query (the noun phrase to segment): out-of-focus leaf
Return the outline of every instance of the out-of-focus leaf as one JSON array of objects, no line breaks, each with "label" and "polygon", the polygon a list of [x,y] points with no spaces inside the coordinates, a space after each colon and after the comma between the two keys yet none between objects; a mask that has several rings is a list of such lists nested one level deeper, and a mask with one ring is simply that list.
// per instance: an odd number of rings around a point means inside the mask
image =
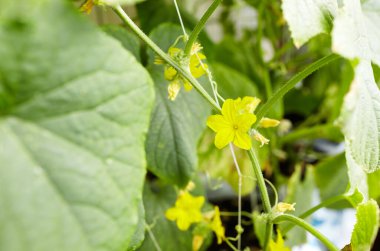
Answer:
[{"label": "out-of-focus leaf", "polygon": [[24,251],[70,251],[74,250],[89,251],[123,251],[127,248],[138,225],[139,211],[145,174],[144,140],[146,135],[153,101],[152,81],[147,71],[118,42],[106,35],[84,19],[72,5],[71,1],[49,0],[25,0],[21,1],[0,1],[0,134],[0,250]]},{"label": "out-of-focus leaf", "polygon": [[136,58],[136,59],[140,61],[140,46],[138,38],[123,27],[115,25],[106,25],[102,27],[103,29],[107,34],[120,41],[120,42],[124,48],[132,53]]},{"label": "out-of-focus leaf", "polygon": [[348,58],[353,59],[358,58],[372,61],[380,66],[380,25],[379,27],[380,19],[380,2],[377,0],[369,0],[365,1],[355,0],[344,0],[341,12],[340,10],[334,21],[334,26],[332,34],[333,42],[333,50],[338,53]]},{"label": "out-of-focus leaf", "polygon": [[351,242],[352,250],[357,251],[366,251],[370,250],[379,229],[379,208],[375,200],[371,200],[360,204],[357,208],[356,216],[357,220],[353,230],[351,238]]},{"label": "out-of-focus leaf", "polygon": [[244,75],[237,71],[223,64],[219,63],[212,63],[211,68],[214,79],[218,85],[218,92],[225,98],[235,98],[247,96],[258,96],[257,86],[248,78]]},{"label": "out-of-focus leaf", "polygon": [[[197,166],[198,162],[196,147],[199,139],[206,126],[206,119],[211,110],[209,106],[195,90],[186,93],[182,87],[182,89],[174,102],[168,99],[167,88],[169,82],[164,79],[164,67],[161,65],[153,65],[154,54],[149,52],[150,71],[155,83],[156,97],[155,106],[152,115],[150,127],[146,143],[146,150],[149,170],[162,179],[173,184],[180,186],[185,186],[192,176]],[[181,28],[177,26],[164,24],[155,29],[150,36],[162,49],[167,50],[181,33]]]},{"label": "out-of-focus leaf", "polygon": [[328,33],[331,31],[333,19],[336,14],[338,10],[338,4],[336,0],[283,0],[282,8],[283,10],[284,16],[288,23],[292,36],[295,45],[299,47],[309,40],[311,38],[320,33]]},{"label": "out-of-focus leaf", "polygon": [[146,226],[145,217],[145,212],[143,202],[141,201],[139,205],[139,210],[138,215],[139,219],[138,223],[137,228],[135,231],[134,235],[133,235],[131,240],[127,249],[127,251],[135,251],[142,243],[145,237],[145,224]]},{"label": "out-of-focus leaf", "polygon": [[[312,195],[315,187],[313,171],[309,166],[306,170],[304,180],[302,180],[301,167],[297,166],[295,171],[289,180],[287,194],[284,202],[291,203],[289,204],[295,203],[295,212],[287,212],[295,215],[299,215],[308,210],[312,205]],[[287,238],[286,243],[287,246],[292,246],[301,244],[306,242],[306,232],[303,228],[295,227],[286,234]],[[287,226],[287,224],[280,224],[280,230]]]},{"label": "out-of-focus leaf", "polygon": [[[348,186],[348,179],[346,161],[343,153],[336,156],[326,159],[321,162],[313,169],[314,171],[315,183],[318,188],[321,201],[325,200],[338,195],[344,194]],[[343,204],[345,205],[340,206],[347,206],[347,204]]]}]

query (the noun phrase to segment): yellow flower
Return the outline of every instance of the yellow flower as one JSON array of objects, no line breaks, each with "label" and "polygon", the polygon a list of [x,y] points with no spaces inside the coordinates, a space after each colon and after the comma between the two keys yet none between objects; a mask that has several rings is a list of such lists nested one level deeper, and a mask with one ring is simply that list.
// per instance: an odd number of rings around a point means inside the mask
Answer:
[{"label": "yellow flower", "polygon": [[[228,99],[223,103],[221,115],[211,115],[207,121],[207,125],[216,133],[215,142],[215,146],[220,149],[224,147],[231,142],[238,147],[246,150],[250,149],[252,144],[251,139],[248,133],[252,125],[256,121],[256,117],[254,114],[248,113],[239,114],[237,111],[235,101],[231,99]],[[240,102],[239,99],[236,100]]]},{"label": "yellow flower", "polygon": [[211,229],[213,230],[217,237],[217,243],[221,245],[222,241],[225,237],[225,230],[222,224],[220,216],[220,212],[218,206],[215,206],[214,209],[214,215],[212,220],[210,224]]},{"label": "yellow flower", "polygon": [[278,229],[277,231],[277,238],[276,242],[272,240],[270,240],[269,247],[269,251],[291,251],[291,249],[285,246],[284,245],[284,241],[280,231]]},{"label": "yellow flower", "polygon": [[[168,51],[168,55],[175,61],[182,65],[188,64],[189,69],[191,74],[194,78],[198,78],[205,74],[208,67],[209,66],[201,61],[206,58],[205,55],[199,52],[202,48],[199,43],[194,43],[189,57],[185,57],[183,50],[179,48],[174,47],[170,47]],[[188,91],[192,90],[193,87],[188,80],[184,78],[181,74],[178,74],[177,70],[170,65],[166,65],[164,71],[164,76],[166,80],[170,81],[168,88],[168,98],[173,101],[175,100],[179,92],[182,84],[187,92]],[[154,63],[157,64],[164,64],[164,60],[160,57],[156,57]]]},{"label": "yellow flower", "polygon": [[188,229],[192,223],[196,223],[201,222],[203,218],[202,216],[201,209],[204,203],[205,199],[203,196],[199,196],[195,197],[190,194],[186,191],[180,194],[177,199],[174,207],[168,209],[165,213],[166,218],[172,221],[176,221],[177,225],[180,230],[184,231]]}]

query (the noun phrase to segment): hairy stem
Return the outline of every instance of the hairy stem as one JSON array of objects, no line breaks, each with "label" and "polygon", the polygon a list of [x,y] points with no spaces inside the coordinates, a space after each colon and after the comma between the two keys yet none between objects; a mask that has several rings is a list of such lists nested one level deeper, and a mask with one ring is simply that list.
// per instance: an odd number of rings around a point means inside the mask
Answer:
[{"label": "hairy stem", "polygon": [[221,2],[223,0],[214,0],[214,1],[209,7],[199,21],[190,35],[185,47],[184,51],[185,55],[189,55],[191,50],[192,46],[196,40],[200,32],[201,32],[205,25],[207,21],[218,6]]},{"label": "hairy stem", "polygon": [[248,150],[248,153],[252,163],[253,168],[261,194],[262,201],[263,203],[263,207],[265,212],[268,213],[271,211],[271,206],[268,193],[266,186],[264,177],[263,176],[259,162],[253,149],[249,149],[251,150]]},{"label": "hairy stem", "polygon": [[267,113],[274,104],[279,100],[290,90],[299,82],[304,79],[312,73],[320,68],[325,65],[341,57],[335,54],[331,54],[322,58],[308,66],[302,71],[297,74],[284,84],[277,92],[272,95],[264,105],[259,108],[257,114],[256,113],[257,119],[257,120],[253,127],[255,129],[257,128],[260,121]]},{"label": "hairy stem", "polygon": [[[304,219],[311,215],[318,210],[322,208],[326,207],[335,203],[339,201],[346,200],[347,198],[344,194],[342,195],[338,195],[330,198],[311,208],[305,212],[300,215],[299,218]],[[294,227],[294,225],[290,225],[282,230],[283,234],[285,234],[289,231]]]},{"label": "hairy stem", "polygon": [[339,249],[329,240],[315,228],[304,220],[293,215],[288,214],[284,214],[278,216],[274,218],[273,223],[277,223],[284,222],[284,221],[291,222],[303,228],[312,234],[318,239],[331,251],[337,251],[341,250]]}]

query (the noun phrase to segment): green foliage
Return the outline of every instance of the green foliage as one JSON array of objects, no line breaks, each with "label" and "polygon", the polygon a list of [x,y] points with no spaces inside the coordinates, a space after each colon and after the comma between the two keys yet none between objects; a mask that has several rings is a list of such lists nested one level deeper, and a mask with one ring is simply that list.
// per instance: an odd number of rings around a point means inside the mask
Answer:
[{"label": "green foliage", "polygon": [[348,186],[348,181],[346,161],[343,153],[339,155],[326,159],[317,165],[314,169],[314,174],[316,186],[318,187],[321,201],[325,200],[338,195],[344,194]]},{"label": "green foliage", "polygon": [[369,201],[361,204],[357,207],[357,211],[356,215],[357,221],[354,227],[351,238],[351,242],[352,250],[357,251],[368,251],[372,245],[375,239],[377,233],[379,229],[379,219],[380,221],[379,212],[379,207],[375,201],[369,199]]},{"label": "green foliage", "polygon": [[[101,32],[86,20],[66,1],[32,0],[34,1],[1,2],[0,7],[0,24],[0,95],[1,99],[0,118],[0,191],[0,250],[31,251],[58,250],[126,250],[138,224],[138,215],[145,173],[144,142],[153,100],[152,82],[148,74],[130,53],[124,50],[121,45]],[[7,11],[16,8],[27,12]]]}]

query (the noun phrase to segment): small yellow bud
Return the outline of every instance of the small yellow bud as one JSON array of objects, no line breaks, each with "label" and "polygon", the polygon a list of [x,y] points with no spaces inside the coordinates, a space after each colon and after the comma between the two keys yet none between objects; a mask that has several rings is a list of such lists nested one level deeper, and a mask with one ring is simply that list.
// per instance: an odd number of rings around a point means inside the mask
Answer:
[{"label": "small yellow bud", "polygon": [[260,142],[261,143],[260,147],[261,147],[265,144],[268,144],[269,143],[269,139],[265,138],[263,135],[256,131],[255,130],[253,137],[254,135],[254,138],[255,140]]},{"label": "small yellow bud", "polygon": [[295,207],[294,207],[296,203],[291,204],[282,202],[280,202],[275,206],[275,210],[278,212],[283,213],[287,211],[295,211]]},{"label": "small yellow bud", "polygon": [[185,91],[191,91],[193,87],[185,78],[183,82],[183,83]]},{"label": "small yellow bud", "polygon": [[192,191],[195,187],[195,186],[194,182],[190,181],[189,182],[186,187],[185,190],[188,191]]},{"label": "small yellow bud", "polygon": [[174,79],[177,74],[177,72],[174,68],[170,66],[166,66],[164,72],[164,76],[166,80],[171,81]]},{"label": "small yellow bud", "polygon": [[169,100],[174,101],[176,98],[179,92],[181,87],[180,88],[180,84],[178,80],[173,80],[175,81],[170,82],[168,86],[168,99],[171,99]]},{"label": "small yellow bud", "polygon": [[263,128],[275,127],[279,125],[280,123],[280,121],[274,119],[266,118],[265,117],[260,121],[259,126]]},{"label": "small yellow bud", "polygon": [[86,0],[86,2],[81,5],[80,10],[82,12],[86,12],[84,13],[90,14],[94,5],[95,4],[93,0]]},{"label": "small yellow bud", "polygon": [[194,235],[192,243],[192,249],[193,251],[197,251],[200,250],[201,247],[204,241],[204,237],[200,235]]}]

